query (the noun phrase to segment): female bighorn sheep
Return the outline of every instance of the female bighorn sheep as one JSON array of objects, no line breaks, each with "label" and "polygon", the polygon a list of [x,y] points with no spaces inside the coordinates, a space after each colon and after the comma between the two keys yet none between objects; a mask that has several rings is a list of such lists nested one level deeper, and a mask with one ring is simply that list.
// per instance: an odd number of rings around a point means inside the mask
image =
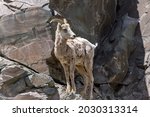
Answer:
[{"label": "female bighorn sheep", "polygon": [[75,33],[71,30],[70,25],[68,24],[66,19],[58,16],[56,16],[51,19],[50,23],[54,22],[58,22],[57,27],[55,34],[54,55],[55,53],[56,58],[59,60],[62,65],[64,69],[67,85],[66,93],[76,93],[76,88],[74,78],[74,72],[76,68],[77,70],[84,79],[84,90],[82,91],[82,95],[85,96],[86,96],[88,87],[89,87],[89,92],[87,93],[91,96],[88,98],[92,99],[93,97],[93,79],[94,81],[92,70],[93,72],[93,61],[95,45],[91,44],[90,42],[85,39],[80,37],[76,37]]}]

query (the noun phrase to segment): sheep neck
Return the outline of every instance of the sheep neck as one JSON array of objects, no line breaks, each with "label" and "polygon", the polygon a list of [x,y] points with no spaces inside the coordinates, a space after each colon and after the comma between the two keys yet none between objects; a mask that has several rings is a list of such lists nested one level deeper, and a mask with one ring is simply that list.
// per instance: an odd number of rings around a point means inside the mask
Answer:
[{"label": "sheep neck", "polygon": [[60,34],[58,36],[58,33],[55,41],[55,47],[62,46],[60,47],[65,47],[67,42],[67,39],[63,39]]}]

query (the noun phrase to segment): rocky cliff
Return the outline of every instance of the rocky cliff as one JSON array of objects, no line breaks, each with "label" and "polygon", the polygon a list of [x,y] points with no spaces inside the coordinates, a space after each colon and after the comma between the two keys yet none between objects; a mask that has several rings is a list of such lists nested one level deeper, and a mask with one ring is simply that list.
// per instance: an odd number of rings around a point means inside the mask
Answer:
[{"label": "rocky cliff", "polygon": [[[68,19],[74,32],[78,35],[87,39],[93,43],[98,43],[95,53],[93,70],[95,86],[94,87],[94,99],[149,99],[150,95],[150,39],[149,28],[150,23],[149,21],[150,0],[81,0],[37,0],[27,0],[29,1],[20,0],[20,2],[13,0],[1,0],[0,5],[0,80],[0,98],[3,99],[83,99],[78,93],[75,97],[67,97],[65,94],[65,79],[63,69],[59,62],[55,57],[53,53],[54,40],[53,27],[46,27],[46,22],[52,15],[51,10],[54,10]],[[76,83],[78,90],[82,89],[83,85],[82,79],[80,75],[76,72]],[[49,2],[49,8],[47,7]]]}]

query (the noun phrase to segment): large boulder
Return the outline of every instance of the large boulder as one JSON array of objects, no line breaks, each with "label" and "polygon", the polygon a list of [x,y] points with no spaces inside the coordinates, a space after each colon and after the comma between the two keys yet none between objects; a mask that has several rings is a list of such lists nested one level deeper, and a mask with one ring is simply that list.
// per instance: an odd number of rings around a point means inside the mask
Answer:
[{"label": "large boulder", "polygon": [[51,15],[49,11],[43,9],[38,7],[33,7],[35,8],[27,8],[25,12],[21,11],[15,14],[8,15],[0,19],[0,53],[12,59],[22,63],[34,69],[39,72],[45,73],[49,74],[48,64],[47,66],[46,59],[50,57],[51,57],[51,52],[53,48],[53,43],[50,30],[46,27],[46,22]]}]

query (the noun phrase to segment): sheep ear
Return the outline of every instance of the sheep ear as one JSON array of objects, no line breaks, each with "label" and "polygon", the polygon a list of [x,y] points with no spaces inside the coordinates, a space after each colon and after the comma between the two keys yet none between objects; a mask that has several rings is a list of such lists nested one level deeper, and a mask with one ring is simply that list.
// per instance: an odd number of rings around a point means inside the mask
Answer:
[{"label": "sheep ear", "polygon": [[64,23],[68,23],[66,19],[64,17]]},{"label": "sheep ear", "polygon": [[59,22],[57,25],[57,29],[60,30],[61,30],[61,24]]}]

